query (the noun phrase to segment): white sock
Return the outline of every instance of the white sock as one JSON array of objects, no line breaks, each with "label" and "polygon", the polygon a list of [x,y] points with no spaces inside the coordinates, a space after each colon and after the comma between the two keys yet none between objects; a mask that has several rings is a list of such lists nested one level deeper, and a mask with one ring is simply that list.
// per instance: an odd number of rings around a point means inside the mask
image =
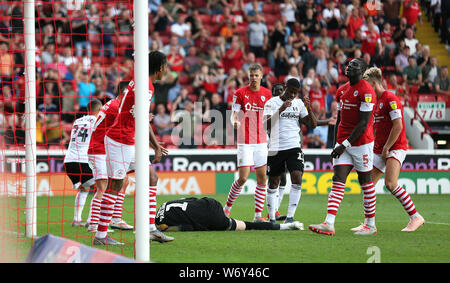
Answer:
[{"label": "white sock", "polygon": [[377,226],[375,224],[375,217],[370,217],[372,218],[366,218],[365,221],[366,225],[373,227]]},{"label": "white sock", "polygon": [[292,184],[291,187],[289,197],[289,203],[287,217],[292,218],[294,217],[297,207],[301,197],[301,185],[297,184]]},{"label": "white sock", "polygon": [[274,220],[276,219],[275,216],[276,210],[277,212],[279,195],[278,189],[270,189],[270,187],[267,191],[267,206],[270,220]]},{"label": "white sock", "polygon": [[88,197],[89,192],[79,190],[76,196],[75,201],[75,206],[74,211],[75,209],[74,216],[74,221],[82,221],[82,212],[86,201],[87,195]]},{"label": "white sock", "polygon": [[328,213],[327,214],[325,221],[327,223],[331,225],[334,225],[335,221],[336,215]]},{"label": "white sock", "polygon": [[150,232],[156,230],[157,230],[157,228],[155,224],[150,224],[149,226],[149,230]]},{"label": "white sock", "polygon": [[285,186],[279,186],[278,192],[279,190],[278,195],[279,195],[277,209],[276,209],[278,212],[281,205],[284,194]]},{"label": "white sock", "polygon": [[290,225],[293,223],[284,224],[286,223],[281,223],[280,226],[280,230],[291,230]]}]

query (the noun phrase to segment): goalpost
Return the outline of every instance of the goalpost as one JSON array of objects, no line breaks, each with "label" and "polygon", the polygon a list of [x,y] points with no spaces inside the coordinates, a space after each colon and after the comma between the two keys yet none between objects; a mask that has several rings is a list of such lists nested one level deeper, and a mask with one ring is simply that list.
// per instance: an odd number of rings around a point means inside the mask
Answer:
[{"label": "goalpost", "polygon": [[148,19],[148,1],[134,0],[134,16],[135,22],[134,43],[135,47],[134,62],[135,69],[134,73],[135,83],[135,143],[136,148],[135,153],[135,161],[136,167],[135,172],[136,180],[135,203],[135,222],[136,226],[135,253],[136,260],[149,262],[150,258],[149,231],[149,133],[149,117],[150,103],[148,95],[149,78],[148,45],[149,22]]},{"label": "goalpost", "polygon": [[25,54],[25,80],[26,84],[25,89],[25,119],[26,123],[25,130],[25,149],[26,183],[26,206],[25,210],[26,216],[26,237],[31,238],[37,235],[36,224],[37,220],[36,210],[37,206],[36,201],[36,118],[36,91],[35,52],[36,48],[35,43],[35,0],[26,0],[24,3],[24,20]]}]

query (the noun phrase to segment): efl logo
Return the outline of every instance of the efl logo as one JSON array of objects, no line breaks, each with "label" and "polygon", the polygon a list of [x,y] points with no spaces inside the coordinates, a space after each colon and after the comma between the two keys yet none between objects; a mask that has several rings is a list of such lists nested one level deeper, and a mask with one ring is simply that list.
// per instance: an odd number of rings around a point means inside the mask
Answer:
[{"label": "efl logo", "polygon": [[366,4],[367,10],[370,11],[379,10],[377,11],[382,10],[382,5],[380,0],[368,0]]}]

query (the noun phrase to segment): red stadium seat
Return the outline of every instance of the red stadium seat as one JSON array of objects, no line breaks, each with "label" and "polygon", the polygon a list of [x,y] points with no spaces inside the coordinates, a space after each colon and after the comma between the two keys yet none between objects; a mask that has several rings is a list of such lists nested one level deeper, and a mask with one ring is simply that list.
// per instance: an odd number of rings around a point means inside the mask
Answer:
[{"label": "red stadium seat", "polygon": [[207,25],[211,23],[211,19],[212,20],[210,15],[206,14],[199,14],[198,16],[201,20],[203,24],[203,25]]},{"label": "red stadium seat", "polygon": [[255,59],[257,63],[261,64],[263,66],[267,66],[268,62],[266,58],[262,57],[258,57]]},{"label": "red stadium seat", "polygon": [[189,77],[186,75],[180,74],[178,78],[178,83],[182,85],[188,84],[190,81]]},{"label": "red stadium seat", "polygon": [[419,97],[418,101],[421,102],[435,102],[436,100],[436,96],[434,95],[419,95]]}]

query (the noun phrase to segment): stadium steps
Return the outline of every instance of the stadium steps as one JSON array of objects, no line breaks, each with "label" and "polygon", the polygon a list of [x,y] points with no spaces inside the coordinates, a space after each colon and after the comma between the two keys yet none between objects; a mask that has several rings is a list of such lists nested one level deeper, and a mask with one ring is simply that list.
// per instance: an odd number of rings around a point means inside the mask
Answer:
[{"label": "stadium steps", "polygon": [[450,60],[449,51],[445,48],[445,44],[440,43],[440,37],[435,31],[429,18],[425,15],[422,25],[418,24],[417,25],[416,37],[422,44],[422,46],[426,45],[430,45],[430,52],[431,56],[436,56],[438,60],[438,65],[445,65],[450,66]]}]

